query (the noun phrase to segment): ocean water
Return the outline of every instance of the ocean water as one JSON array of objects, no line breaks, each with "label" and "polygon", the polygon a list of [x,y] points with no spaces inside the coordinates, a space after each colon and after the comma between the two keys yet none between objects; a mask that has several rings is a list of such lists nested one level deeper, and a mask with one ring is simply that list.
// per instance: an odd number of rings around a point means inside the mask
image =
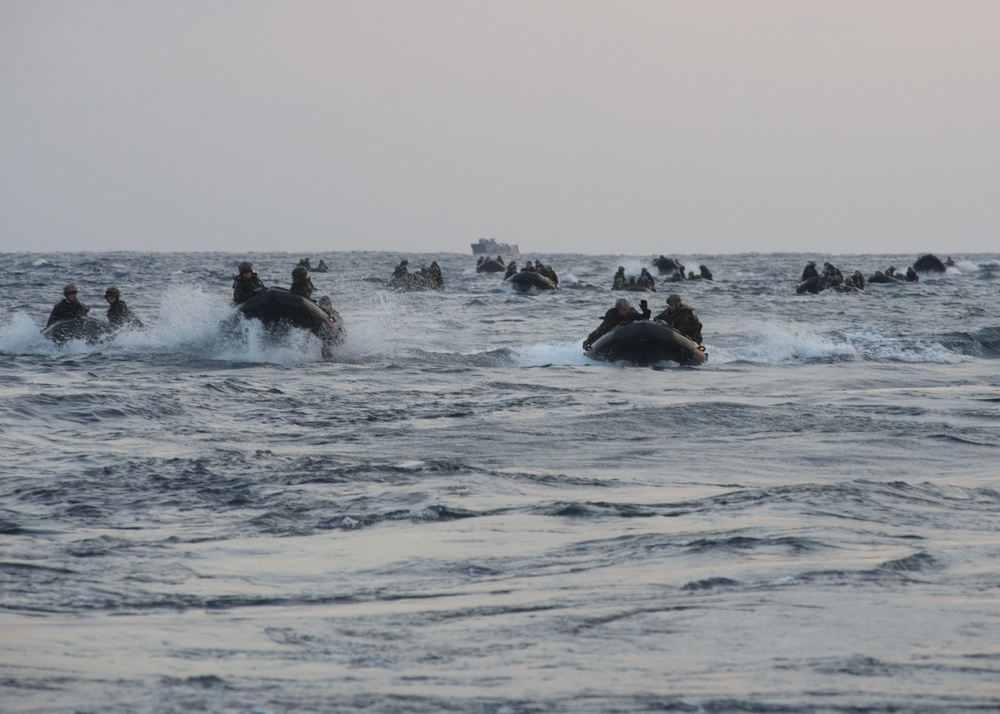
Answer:
[{"label": "ocean water", "polygon": [[[0,706],[3,712],[490,712],[994,712],[1000,706],[1000,255],[955,255],[956,267],[909,285],[870,285],[866,294],[795,294],[805,260],[831,260],[847,274],[909,265],[918,255],[679,255],[690,269],[707,263],[716,281],[683,283],[679,290],[702,319],[709,362],[700,368],[641,368],[590,361],[580,345],[618,295],[608,290],[618,264],[635,275],[653,256],[537,255],[560,275],[559,291],[527,295],[510,292],[496,275],[476,275],[473,255],[351,252],[320,255],[336,272],[311,277],[344,316],[348,338],[329,360],[308,333],[270,344],[253,324],[238,338],[220,336],[236,264],[248,256],[267,284],[285,285],[299,254],[147,253],[1,254],[6,289],[0,297]],[[101,318],[104,287],[116,284],[148,330],[119,335],[106,345],[52,344],[38,332],[68,280]],[[447,286],[436,293],[390,293],[384,283],[403,256],[413,268],[438,260]],[[648,298],[655,312],[678,286],[667,284]]]}]

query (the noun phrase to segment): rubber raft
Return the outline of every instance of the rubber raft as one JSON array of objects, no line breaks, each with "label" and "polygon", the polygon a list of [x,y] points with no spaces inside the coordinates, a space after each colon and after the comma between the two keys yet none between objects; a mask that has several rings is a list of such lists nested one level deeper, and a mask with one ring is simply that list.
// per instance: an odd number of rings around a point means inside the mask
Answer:
[{"label": "rubber raft", "polygon": [[586,353],[591,358],[609,362],[624,361],[640,366],[649,366],[666,361],[673,361],[683,365],[699,365],[707,361],[708,355],[703,347],[670,327],[646,319],[615,328],[597,340]]},{"label": "rubber raft", "polygon": [[658,270],[660,274],[669,274],[676,270],[682,270],[684,266],[670,258],[662,256],[652,261],[652,263]]},{"label": "rubber raft", "polygon": [[280,288],[270,288],[256,294],[237,306],[237,314],[260,321],[273,332],[282,332],[292,327],[308,330],[321,339],[325,349],[341,343],[344,334],[343,321],[335,309],[329,315],[315,303],[304,297]]},{"label": "rubber raft", "polygon": [[476,269],[476,273],[501,273],[506,272],[506,266],[493,258],[489,258],[477,264]]},{"label": "rubber raft", "polygon": [[97,344],[109,339],[113,336],[115,330],[108,322],[89,317],[79,317],[59,321],[44,329],[41,334],[58,344],[64,344],[72,340],[81,340],[91,345]]},{"label": "rubber raft", "polygon": [[524,271],[515,274],[504,280],[502,284],[509,285],[520,292],[527,292],[533,290],[556,290],[556,284],[550,279],[536,272],[530,271]]},{"label": "rubber raft", "polygon": [[947,265],[934,254],[926,254],[919,257],[913,264],[914,270],[918,272],[932,273],[943,273],[947,271]]}]

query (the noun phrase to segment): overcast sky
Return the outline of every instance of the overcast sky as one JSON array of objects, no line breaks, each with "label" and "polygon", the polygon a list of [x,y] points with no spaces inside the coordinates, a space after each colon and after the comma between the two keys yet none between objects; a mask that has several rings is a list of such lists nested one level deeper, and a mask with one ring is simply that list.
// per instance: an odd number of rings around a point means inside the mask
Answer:
[{"label": "overcast sky", "polygon": [[519,243],[522,251],[538,253],[669,254],[793,251],[836,253],[996,252],[1000,236],[1000,1],[838,0],[810,1],[360,0],[352,1],[248,0],[0,0],[0,251],[138,250],[466,252],[479,236]]}]

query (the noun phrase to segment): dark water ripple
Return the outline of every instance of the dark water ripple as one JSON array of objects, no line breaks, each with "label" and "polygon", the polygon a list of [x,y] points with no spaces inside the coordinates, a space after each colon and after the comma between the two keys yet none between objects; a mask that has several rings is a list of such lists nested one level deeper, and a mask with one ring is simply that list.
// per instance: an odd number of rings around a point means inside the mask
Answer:
[{"label": "dark water ripple", "polygon": [[[581,355],[580,343],[613,299],[607,284],[618,263],[637,273],[645,256],[542,256],[564,279],[555,294],[519,295],[474,272],[469,255],[408,256],[412,265],[439,260],[447,283],[439,294],[394,294],[383,287],[399,256],[379,253],[326,255],[338,272],[313,276],[346,316],[349,340],[327,361],[307,339],[295,346],[219,336],[235,255],[205,254],[0,255],[10,280],[0,335],[0,699],[11,712],[490,712],[980,712],[1000,709],[996,560],[1000,490],[995,453],[1000,440],[1000,381],[994,369],[1000,338],[996,296],[998,256],[959,256],[959,270],[910,285],[872,287],[866,295],[796,295],[793,285],[808,255],[690,256],[687,263],[709,263],[718,280],[681,288],[705,323],[710,362],[703,368],[645,370],[593,363]],[[120,285],[150,329],[103,345],[54,347],[37,334],[60,284],[73,279],[93,306],[109,281]],[[279,283],[301,255],[252,255],[267,282]],[[837,256],[834,263],[869,274],[905,256]],[[659,285],[652,307],[678,286]]]}]

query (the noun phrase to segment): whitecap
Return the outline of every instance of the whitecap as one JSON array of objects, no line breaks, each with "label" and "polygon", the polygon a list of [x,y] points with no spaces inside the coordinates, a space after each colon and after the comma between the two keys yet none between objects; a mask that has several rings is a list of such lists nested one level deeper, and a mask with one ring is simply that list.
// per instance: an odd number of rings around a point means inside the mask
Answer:
[{"label": "whitecap", "polygon": [[780,328],[768,333],[751,335],[746,338],[746,342],[735,346],[713,347],[706,345],[709,355],[710,363],[724,363],[742,361],[760,364],[780,364],[835,359],[852,358],[858,356],[855,347],[848,342],[839,342],[823,335],[807,331],[799,331],[791,332]]}]

